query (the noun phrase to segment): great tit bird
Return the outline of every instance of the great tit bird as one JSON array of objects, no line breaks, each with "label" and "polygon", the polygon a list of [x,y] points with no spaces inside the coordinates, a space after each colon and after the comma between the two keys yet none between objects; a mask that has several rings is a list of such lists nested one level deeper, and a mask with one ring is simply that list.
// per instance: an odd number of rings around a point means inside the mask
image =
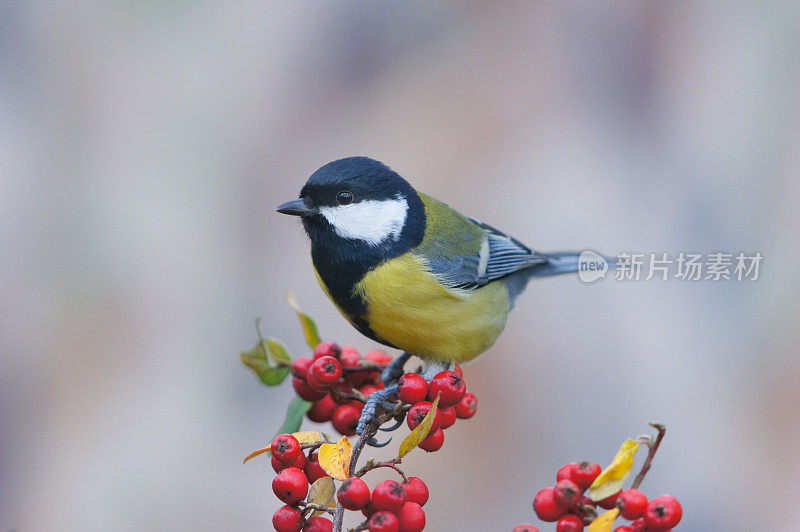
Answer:
[{"label": "great tit bird", "polygon": [[[402,375],[402,366],[412,353],[428,363],[427,377],[442,367],[471,360],[492,346],[503,330],[510,310],[530,279],[577,272],[579,252],[539,253],[491,226],[465,216],[441,202],[414,189],[407,181],[385,164],[367,157],[350,157],[327,163],[312,174],[296,199],[278,206],[279,213],[299,216],[311,242],[311,256],[319,284],[337,308],[356,329],[373,340],[405,351],[384,374],[385,379]],[[358,432],[362,432],[379,405],[397,391],[388,385],[365,406]]]}]

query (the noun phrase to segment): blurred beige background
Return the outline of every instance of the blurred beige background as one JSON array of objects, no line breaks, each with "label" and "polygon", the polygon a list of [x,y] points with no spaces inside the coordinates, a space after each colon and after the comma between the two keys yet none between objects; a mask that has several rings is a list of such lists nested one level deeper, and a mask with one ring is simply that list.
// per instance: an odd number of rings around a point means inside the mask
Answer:
[{"label": "blurred beige background", "polygon": [[429,480],[428,531],[502,531],[533,518],[530,502],[566,461],[585,459],[607,462],[625,437],[645,432],[647,419],[664,421],[670,431],[643,488],[651,497],[669,491],[683,502],[686,531],[795,530],[800,492],[798,275],[800,210],[800,7],[797,3],[627,2],[480,3],[476,2],[317,3],[291,2],[53,2],[5,0],[0,15],[0,530],[267,530],[278,503],[270,491],[271,468],[240,460],[273,436],[292,388],[265,389],[238,361],[238,353],[255,342],[253,318],[263,314],[267,333],[284,339],[297,355],[306,353],[296,320],[284,301],[287,287],[319,321],[323,336],[366,349],[371,346],[336,313],[314,281],[305,237],[297,221],[274,213],[276,204],[294,198],[309,174],[329,160],[358,153],[384,160],[419,188],[543,251],[587,248],[615,252],[760,251],[765,259],[757,282],[604,281],[589,287],[570,276],[531,284],[497,346],[465,369],[468,384],[481,400],[477,418],[449,429],[443,452],[411,457],[408,470]]}]

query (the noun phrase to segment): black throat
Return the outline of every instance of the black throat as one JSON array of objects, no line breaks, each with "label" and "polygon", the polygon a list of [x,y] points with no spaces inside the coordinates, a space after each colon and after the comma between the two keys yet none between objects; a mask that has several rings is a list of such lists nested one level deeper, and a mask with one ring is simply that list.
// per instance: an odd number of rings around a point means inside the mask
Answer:
[{"label": "black throat", "polygon": [[409,207],[405,224],[397,240],[391,237],[376,245],[371,245],[362,240],[341,238],[323,216],[317,215],[303,218],[303,225],[311,241],[311,251],[313,264],[333,300],[348,316],[352,324],[363,334],[377,341],[389,345],[385,340],[379,338],[369,327],[365,319],[367,312],[367,303],[361,295],[354,292],[354,288],[364,275],[382,263],[405,253],[420,243],[423,239],[426,221],[424,205],[414,190],[409,186],[409,190],[403,192]]}]

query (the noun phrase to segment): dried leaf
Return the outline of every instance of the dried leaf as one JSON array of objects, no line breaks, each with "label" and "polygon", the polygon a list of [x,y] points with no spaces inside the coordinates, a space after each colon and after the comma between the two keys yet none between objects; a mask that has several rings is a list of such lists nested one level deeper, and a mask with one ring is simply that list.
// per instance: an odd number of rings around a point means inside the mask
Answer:
[{"label": "dried leaf", "polygon": [[640,444],[636,441],[629,438],[624,442],[610,465],[603,470],[590,487],[590,495],[592,500],[597,501],[607,498],[620,490],[631,473],[635,456]]},{"label": "dried leaf", "polygon": [[587,528],[585,532],[611,532],[614,522],[618,516],[620,511],[617,507],[597,517]]},{"label": "dried leaf", "polygon": [[287,301],[290,307],[295,311],[300,321],[307,344],[313,349],[321,342],[316,323],[309,315],[302,311],[297,302],[293,292],[287,290]]},{"label": "dried leaf", "polygon": [[335,444],[323,444],[320,448],[318,454],[319,464],[328,475],[338,480],[346,480],[349,476],[350,461],[352,453],[352,445],[348,438],[344,436]]},{"label": "dried leaf", "polygon": [[[320,478],[312,484],[309,490],[307,498],[307,502],[333,507],[337,505],[335,498],[335,492],[336,490],[333,478],[327,476]],[[311,517],[317,516],[326,513],[320,510],[314,510],[311,515]]]},{"label": "dried leaf", "polygon": [[437,394],[436,398],[433,402],[432,407],[423,420],[403,441],[400,446],[398,458],[402,458],[414,449],[420,442],[426,438],[433,424],[438,406],[440,394]]}]

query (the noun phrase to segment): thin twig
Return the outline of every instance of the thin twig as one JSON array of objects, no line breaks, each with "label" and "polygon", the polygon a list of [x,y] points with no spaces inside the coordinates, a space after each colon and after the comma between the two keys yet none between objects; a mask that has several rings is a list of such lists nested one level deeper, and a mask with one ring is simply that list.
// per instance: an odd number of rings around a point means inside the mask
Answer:
[{"label": "thin twig", "polygon": [[652,438],[647,443],[649,450],[648,455],[640,471],[636,477],[631,487],[633,489],[638,489],[651,466],[652,461],[657,451],[659,446],[665,435],[666,431],[665,425],[658,423],[650,422],[648,424],[657,430],[658,434],[653,442]]}]

